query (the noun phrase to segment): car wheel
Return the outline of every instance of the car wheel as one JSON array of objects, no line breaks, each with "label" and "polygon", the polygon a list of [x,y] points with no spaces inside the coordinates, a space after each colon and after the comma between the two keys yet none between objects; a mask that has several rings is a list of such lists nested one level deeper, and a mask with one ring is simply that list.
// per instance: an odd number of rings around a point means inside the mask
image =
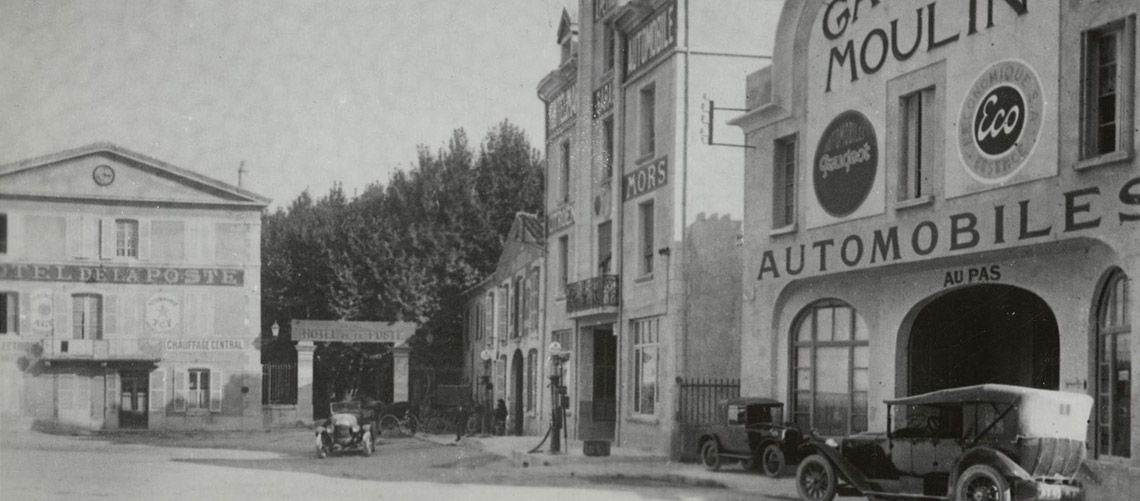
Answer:
[{"label": "car wheel", "polygon": [[968,468],[959,476],[955,489],[956,495],[955,499],[961,501],[1009,501],[1011,497],[1009,485],[1006,479],[995,469],[986,465],[976,465]]},{"label": "car wheel", "polygon": [[765,474],[774,478],[778,477],[785,466],[786,462],[784,453],[777,444],[768,444],[761,453],[761,459],[760,463]]},{"label": "car wheel", "polygon": [[365,432],[362,438],[363,448],[363,455],[367,457],[371,456],[374,450],[374,444],[372,434],[371,432]]},{"label": "car wheel", "polygon": [[328,451],[321,436],[317,434],[316,439],[316,447],[317,457],[320,459],[325,459],[328,455]]},{"label": "car wheel", "polygon": [[390,437],[401,433],[398,419],[393,415],[388,414],[382,417],[380,420],[378,428],[379,432],[379,436]]},{"label": "car wheel", "polygon": [[797,471],[796,481],[797,489],[801,499],[816,501],[832,501],[835,497],[838,483],[834,468],[826,458],[818,454],[814,454],[804,459],[800,464]]},{"label": "car wheel", "polygon": [[716,471],[720,469],[721,465],[721,459],[719,455],[719,445],[715,439],[709,439],[702,445],[700,455],[702,463],[707,470],[712,471]]}]

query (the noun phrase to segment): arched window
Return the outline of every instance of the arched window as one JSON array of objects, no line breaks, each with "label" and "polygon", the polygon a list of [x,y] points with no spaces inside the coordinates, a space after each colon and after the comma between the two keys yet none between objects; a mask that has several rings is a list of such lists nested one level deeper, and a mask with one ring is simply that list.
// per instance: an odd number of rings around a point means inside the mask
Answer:
[{"label": "arched window", "polygon": [[838,436],[867,431],[868,393],[869,382],[868,370],[869,362],[868,330],[865,323],[855,310],[846,304],[835,300],[825,300],[813,304],[802,311],[794,325],[791,355],[792,377],[791,405],[795,422],[805,430],[814,429],[820,434]]},{"label": "arched window", "polygon": [[1109,277],[1100,296],[1096,338],[1096,454],[1123,457],[1130,457],[1131,371],[1131,327],[1129,323],[1129,279],[1119,269]]}]

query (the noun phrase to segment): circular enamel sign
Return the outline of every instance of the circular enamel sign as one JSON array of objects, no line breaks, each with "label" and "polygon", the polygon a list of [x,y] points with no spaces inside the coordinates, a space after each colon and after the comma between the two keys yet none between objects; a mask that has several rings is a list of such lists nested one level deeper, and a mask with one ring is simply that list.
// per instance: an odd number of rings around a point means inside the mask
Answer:
[{"label": "circular enamel sign", "polygon": [[962,103],[957,126],[959,153],[967,172],[977,180],[988,183],[996,183],[1006,180],[1018,172],[1034,149],[1041,129],[1044,106],[1042,86],[1036,73],[1031,67],[1021,61],[1007,60],[992,64],[978,76]]},{"label": "circular enamel sign", "polygon": [[838,115],[824,131],[817,147],[813,169],[814,190],[820,205],[829,215],[836,217],[846,217],[855,211],[865,200],[869,194],[876,177],[878,162],[877,140],[872,124],[862,113],[851,110]]}]

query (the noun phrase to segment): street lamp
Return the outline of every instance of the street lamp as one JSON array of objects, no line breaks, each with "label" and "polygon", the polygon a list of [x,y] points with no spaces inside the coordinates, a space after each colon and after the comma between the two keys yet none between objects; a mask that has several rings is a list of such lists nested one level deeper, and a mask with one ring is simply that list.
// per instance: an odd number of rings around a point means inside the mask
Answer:
[{"label": "street lamp", "polygon": [[547,376],[550,381],[552,400],[551,432],[552,436],[550,454],[561,454],[561,440],[565,417],[565,409],[569,403],[566,394],[566,387],[562,381],[564,365],[570,358],[570,351],[562,351],[561,344],[556,341],[549,345],[550,358],[547,367]]},{"label": "street lamp", "polygon": [[274,322],[271,327],[270,331],[271,331],[272,338],[276,340],[278,337],[280,331],[280,327],[276,320]]}]

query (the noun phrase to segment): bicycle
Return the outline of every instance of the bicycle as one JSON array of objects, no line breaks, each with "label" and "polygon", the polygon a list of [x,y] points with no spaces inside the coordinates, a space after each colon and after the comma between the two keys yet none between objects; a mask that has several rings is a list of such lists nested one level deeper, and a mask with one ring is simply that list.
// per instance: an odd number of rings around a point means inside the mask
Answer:
[{"label": "bicycle", "polygon": [[397,436],[413,436],[420,427],[419,419],[408,409],[401,418],[393,414],[387,414],[381,417],[378,427],[380,436],[390,437]]}]

